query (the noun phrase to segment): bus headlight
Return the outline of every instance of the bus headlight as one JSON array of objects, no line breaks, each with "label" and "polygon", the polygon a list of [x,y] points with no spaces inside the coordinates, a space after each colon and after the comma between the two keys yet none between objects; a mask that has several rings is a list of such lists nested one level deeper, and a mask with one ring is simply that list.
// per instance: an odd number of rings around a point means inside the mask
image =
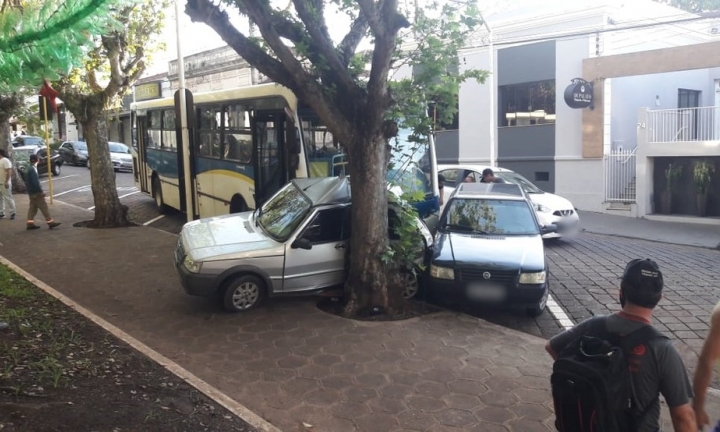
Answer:
[{"label": "bus headlight", "polygon": [[183,264],[187,270],[193,273],[197,273],[200,271],[202,263],[193,261],[189,256],[188,254],[184,259]]}]

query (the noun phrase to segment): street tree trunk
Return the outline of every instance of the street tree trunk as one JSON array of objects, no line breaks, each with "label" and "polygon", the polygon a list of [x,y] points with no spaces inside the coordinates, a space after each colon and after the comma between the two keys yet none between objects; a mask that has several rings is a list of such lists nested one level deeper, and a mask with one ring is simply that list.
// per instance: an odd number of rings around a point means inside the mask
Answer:
[{"label": "street tree trunk", "polygon": [[13,163],[12,178],[11,177],[12,187],[12,193],[25,193],[26,189],[24,181],[17,168],[12,155],[11,134],[11,129],[9,123],[9,117],[0,115],[0,147],[7,151],[8,156]]},{"label": "street tree trunk", "polygon": [[370,136],[366,134],[355,135],[367,137],[350,146],[349,159],[352,171],[350,177],[352,192],[352,221],[351,256],[349,274],[346,289],[348,300],[345,309],[345,316],[355,316],[370,313],[375,308],[389,315],[396,314],[404,301],[397,286],[392,260],[384,260],[380,257],[386,256],[389,249],[388,226],[388,209],[386,175],[386,142],[383,136]]},{"label": "street tree trunk", "polygon": [[86,118],[80,122],[82,126],[83,133],[87,143],[91,176],[91,183],[95,206],[95,218],[90,226],[94,228],[116,228],[130,225],[127,215],[128,208],[121,203],[117,193],[115,173],[112,164],[108,144],[106,124],[100,112],[88,112]]}]

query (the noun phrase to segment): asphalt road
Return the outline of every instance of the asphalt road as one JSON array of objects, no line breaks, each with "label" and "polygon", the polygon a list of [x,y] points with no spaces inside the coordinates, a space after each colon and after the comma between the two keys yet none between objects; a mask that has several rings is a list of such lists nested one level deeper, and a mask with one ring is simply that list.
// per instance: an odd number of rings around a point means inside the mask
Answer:
[{"label": "asphalt road", "polygon": [[[551,271],[550,280],[552,296],[551,308],[538,318],[526,317],[523,312],[467,308],[466,312],[502,325],[546,338],[592,315],[617,310],[619,306],[617,299],[620,275],[625,264],[632,258],[651,258],[657,261],[664,273],[666,287],[663,300],[656,311],[656,325],[663,331],[697,350],[707,333],[709,313],[720,296],[720,287],[717,283],[716,267],[720,259],[720,251],[594,234],[582,233],[573,239],[547,243],[546,249]],[[134,186],[132,173],[117,173],[118,196],[130,209],[129,213],[133,222],[178,234],[185,221],[185,215],[173,212],[162,216],[157,213],[152,198],[138,191]],[[92,211],[93,201],[88,168],[63,166],[61,176],[53,178],[53,193],[56,199]],[[47,177],[41,177],[45,189],[48,190]]]}]

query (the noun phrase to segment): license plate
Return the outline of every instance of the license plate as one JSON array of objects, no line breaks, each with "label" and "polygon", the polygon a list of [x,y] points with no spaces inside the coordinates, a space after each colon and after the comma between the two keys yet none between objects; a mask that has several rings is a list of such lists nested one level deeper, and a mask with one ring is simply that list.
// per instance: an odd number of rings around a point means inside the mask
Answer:
[{"label": "license plate", "polygon": [[467,293],[468,298],[472,300],[494,302],[499,302],[504,300],[506,295],[506,289],[501,285],[489,283],[483,284],[474,284],[468,286]]}]

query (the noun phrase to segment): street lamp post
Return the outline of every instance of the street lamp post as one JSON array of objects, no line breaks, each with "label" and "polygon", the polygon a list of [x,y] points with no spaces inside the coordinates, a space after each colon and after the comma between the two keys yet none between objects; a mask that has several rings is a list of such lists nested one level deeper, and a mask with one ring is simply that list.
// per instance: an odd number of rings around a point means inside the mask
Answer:
[{"label": "street lamp post", "polygon": [[481,12],[480,16],[484,25],[488,32],[488,53],[489,57],[488,64],[489,73],[487,81],[489,88],[489,140],[490,152],[489,165],[494,167],[496,164],[497,146],[495,137],[496,129],[496,123],[497,119],[495,102],[496,96],[496,84],[494,79],[495,71],[494,47],[493,43],[494,35],[492,30]]},{"label": "street lamp post", "polygon": [[176,38],[178,61],[179,97],[180,119],[182,146],[185,199],[185,206],[187,222],[194,220],[194,209],[193,200],[192,181],[190,169],[190,148],[188,124],[187,111],[186,88],[184,70],[184,60],[181,47],[180,0],[175,0],[176,30]]}]

